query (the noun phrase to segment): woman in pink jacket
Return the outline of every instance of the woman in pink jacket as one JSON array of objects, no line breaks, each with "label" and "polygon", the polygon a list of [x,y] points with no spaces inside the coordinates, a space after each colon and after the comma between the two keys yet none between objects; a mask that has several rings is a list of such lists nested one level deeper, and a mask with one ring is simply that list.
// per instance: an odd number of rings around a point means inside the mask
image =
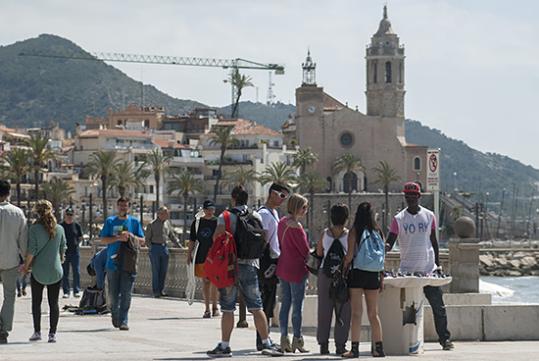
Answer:
[{"label": "woman in pink jacket", "polygon": [[[309,243],[305,232],[299,221],[305,216],[308,208],[308,202],[306,198],[298,194],[293,194],[288,201],[287,207],[289,215],[281,219],[278,225],[278,235],[281,253],[277,268],[276,273],[280,280],[281,290],[281,305],[279,317],[281,336],[281,347],[284,352],[294,352],[298,349],[301,353],[310,351],[304,350],[304,343],[302,335],[302,314],[308,271],[306,267],[305,262],[309,253]],[[288,321],[291,306],[292,307],[292,313],[293,339],[291,344],[288,336]]]}]

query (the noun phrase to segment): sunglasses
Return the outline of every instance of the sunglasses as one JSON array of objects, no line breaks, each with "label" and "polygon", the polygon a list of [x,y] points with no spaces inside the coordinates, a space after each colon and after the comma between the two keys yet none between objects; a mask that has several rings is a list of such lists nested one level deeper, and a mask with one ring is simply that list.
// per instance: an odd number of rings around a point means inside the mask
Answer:
[{"label": "sunglasses", "polygon": [[282,199],[286,199],[288,196],[288,194],[275,190],[273,190],[271,191],[275,193]]}]

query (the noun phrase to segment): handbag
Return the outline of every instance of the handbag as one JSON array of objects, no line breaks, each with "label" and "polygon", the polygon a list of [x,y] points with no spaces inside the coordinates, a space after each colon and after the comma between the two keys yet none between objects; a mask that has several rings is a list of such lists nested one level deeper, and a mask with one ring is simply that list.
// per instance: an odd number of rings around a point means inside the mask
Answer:
[{"label": "handbag", "polygon": [[306,262],[306,266],[309,272],[313,274],[313,275],[317,275],[321,265],[323,258],[323,257],[317,255],[316,249],[315,249],[311,251],[307,257]]}]

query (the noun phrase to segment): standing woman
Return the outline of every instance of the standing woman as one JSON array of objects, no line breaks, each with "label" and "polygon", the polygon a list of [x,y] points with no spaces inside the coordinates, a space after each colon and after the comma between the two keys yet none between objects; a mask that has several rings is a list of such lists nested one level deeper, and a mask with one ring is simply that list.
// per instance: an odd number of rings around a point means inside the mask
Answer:
[{"label": "standing woman", "polygon": [[48,338],[48,342],[52,343],[56,342],[56,334],[59,317],[59,309],[58,300],[63,272],[62,265],[66,247],[66,240],[63,227],[57,224],[56,218],[53,214],[52,204],[46,200],[41,200],[36,203],[34,208],[37,218],[34,223],[29,229],[28,250],[24,267],[25,274],[31,270],[32,311],[34,327],[34,334],[30,337],[29,341],[36,341],[41,340],[41,306],[44,287],[47,287],[47,293],[50,312],[50,326]]},{"label": "standing woman", "polygon": [[[359,346],[361,326],[362,310],[362,297],[364,293],[366,302],[369,322],[372,330],[372,339],[374,342],[374,348],[372,352],[373,357],[385,357],[382,340],[382,332],[381,325],[378,313],[378,302],[379,294],[383,287],[383,261],[384,253],[382,247],[381,259],[382,269],[374,271],[372,270],[364,270],[369,266],[362,264],[362,257],[358,256],[362,247],[372,250],[375,248],[369,247],[365,247],[367,242],[377,240],[381,247],[384,243],[380,229],[374,220],[370,203],[364,202],[358,206],[356,213],[354,222],[348,238],[348,247],[347,254],[345,258],[345,270],[352,264],[348,279],[348,283],[352,313],[351,329],[352,349],[348,352],[341,355],[345,358],[355,358],[359,357]],[[377,255],[371,254],[374,259]],[[371,236],[371,240],[367,239]]]},{"label": "standing woman", "polygon": [[[278,225],[278,237],[280,245],[281,255],[277,266],[276,273],[280,280],[281,290],[281,305],[279,317],[281,336],[281,348],[283,352],[294,352],[298,349],[301,353],[310,352],[304,348],[304,341],[302,335],[302,315],[308,271],[305,262],[309,253],[309,243],[304,229],[299,221],[305,216],[308,208],[308,202],[306,198],[298,194],[294,194],[289,198],[287,206],[288,216],[282,218]],[[288,336],[288,321],[291,306],[292,312],[293,340],[291,344]]]}]

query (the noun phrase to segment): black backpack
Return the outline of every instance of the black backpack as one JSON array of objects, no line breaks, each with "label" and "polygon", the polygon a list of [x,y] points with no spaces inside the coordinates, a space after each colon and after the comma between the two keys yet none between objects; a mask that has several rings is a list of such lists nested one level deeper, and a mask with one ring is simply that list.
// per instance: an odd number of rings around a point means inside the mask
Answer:
[{"label": "black backpack", "polygon": [[236,231],[235,229],[234,238],[236,242],[237,252],[238,259],[257,259],[262,256],[267,243],[265,237],[265,231],[261,222],[251,211],[241,212],[235,208],[230,211],[237,216]]},{"label": "black backpack", "polygon": [[344,247],[342,245],[339,239],[334,239],[334,240],[327,253],[324,259],[323,272],[330,279],[329,296],[336,308],[336,317],[338,322],[342,325],[344,324],[341,315],[343,305],[348,302],[349,296],[348,287],[343,271],[343,262],[345,255]]},{"label": "black backpack", "polygon": [[334,274],[339,271],[344,259],[345,255],[344,247],[342,245],[339,239],[334,239],[324,259],[324,262],[322,270],[328,278],[333,278]]}]

